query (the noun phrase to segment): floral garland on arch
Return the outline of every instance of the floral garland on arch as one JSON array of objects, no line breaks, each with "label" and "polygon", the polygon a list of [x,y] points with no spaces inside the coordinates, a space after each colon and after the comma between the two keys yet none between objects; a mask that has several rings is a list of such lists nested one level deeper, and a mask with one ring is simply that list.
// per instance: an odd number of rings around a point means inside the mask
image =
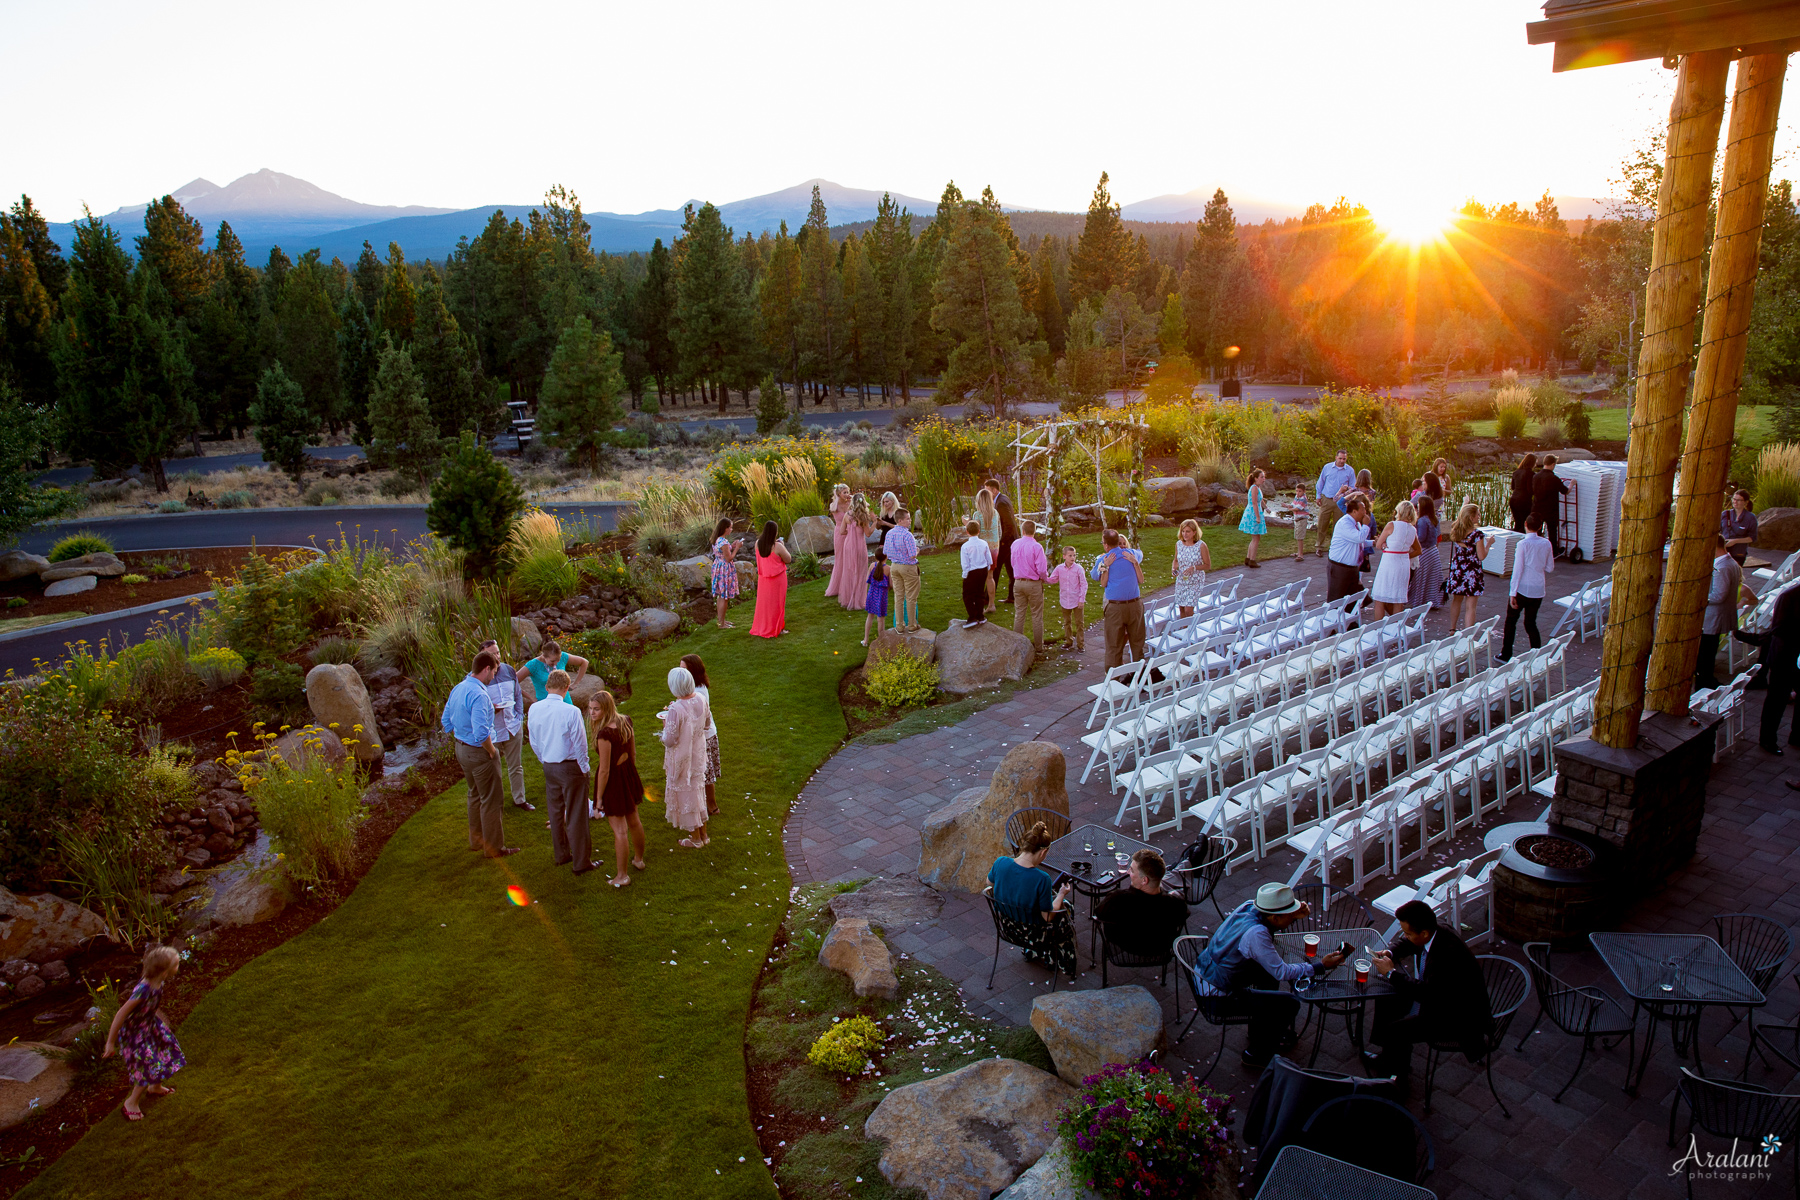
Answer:
[{"label": "floral garland on arch", "polygon": [[[1044,474],[1043,542],[1053,562],[1060,556],[1063,528],[1063,488],[1072,478],[1065,473],[1065,460],[1074,443],[1091,440],[1096,461],[1108,445],[1127,438],[1131,449],[1125,515],[1126,533],[1134,546],[1143,519],[1144,437],[1149,427],[1142,417],[1098,413],[1047,422],[1026,429],[1020,425],[1013,444],[1015,455],[1014,482],[1016,486],[1027,469],[1041,463]],[[1093,506],[1104,527],[1107,505],[1097,481]],[[1026,510],[1023,492],[1018,498],[1021,511]]]}]

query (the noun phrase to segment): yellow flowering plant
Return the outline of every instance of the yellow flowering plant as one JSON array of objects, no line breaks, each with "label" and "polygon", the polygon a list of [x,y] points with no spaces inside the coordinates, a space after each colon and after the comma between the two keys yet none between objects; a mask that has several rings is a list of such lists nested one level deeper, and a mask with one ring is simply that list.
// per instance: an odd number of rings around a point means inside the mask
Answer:
[{"label": "yellow flowering plant", "polygon": [[869,1065],[869,1055],[882,1045],[882,1035],[878,1026],[867,1016],[858,1016],[835,1024],[825,1031],[815,1042],[808,1052],[808,1060],[814,1065],[837,1074],[857,1074]]}]

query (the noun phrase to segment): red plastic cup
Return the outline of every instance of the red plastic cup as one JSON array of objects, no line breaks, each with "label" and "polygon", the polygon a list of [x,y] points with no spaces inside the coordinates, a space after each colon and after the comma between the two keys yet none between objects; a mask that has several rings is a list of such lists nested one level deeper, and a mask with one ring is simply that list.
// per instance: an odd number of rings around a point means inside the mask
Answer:
[{"label": "red plastic cup", "polygon": [[1355,981],[1358,985],[1367,985],[1371,964],[1368,960],[1359,958],[1354,961]]},{"label": "red plastic cup", "polygon": [[1320,940],[1317,934],[1304,934],[1303,939],[1304,954],[1307,960],[1311,960],[1317,957]]}]

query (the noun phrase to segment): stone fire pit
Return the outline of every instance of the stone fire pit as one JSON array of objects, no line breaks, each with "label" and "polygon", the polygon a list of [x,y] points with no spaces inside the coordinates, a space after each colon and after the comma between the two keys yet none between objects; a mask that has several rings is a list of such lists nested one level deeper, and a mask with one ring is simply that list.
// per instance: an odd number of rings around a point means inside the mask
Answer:
[{"label": "stone fire pit", "polygon": [[1587,933],[1614,927],[1618,911],[1618,890],[1614,875],[1617,851],[1602,839],[1558,825],[1528,822],[1501,826],[1487,834],[1486,846],[1508,845],[1508,849],[1494,867],[1493,880],[1496,925],[1503,936],[1517,942],[1547,941],[1560,948],[1582,941]]}]

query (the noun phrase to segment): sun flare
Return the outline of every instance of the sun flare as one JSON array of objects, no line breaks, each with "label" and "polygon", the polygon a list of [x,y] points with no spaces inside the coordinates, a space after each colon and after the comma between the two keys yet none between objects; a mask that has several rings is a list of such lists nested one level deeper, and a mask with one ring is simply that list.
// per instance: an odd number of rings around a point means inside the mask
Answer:
[{"label": "sun flare", "polygon": [[1451,207],[1423,197],[1407,196],[1394,198],[1383,204],[1370,206],[1376,224],[1390,239],[1417,245],[1440,239],[1454,220],[1455,212]]}]

